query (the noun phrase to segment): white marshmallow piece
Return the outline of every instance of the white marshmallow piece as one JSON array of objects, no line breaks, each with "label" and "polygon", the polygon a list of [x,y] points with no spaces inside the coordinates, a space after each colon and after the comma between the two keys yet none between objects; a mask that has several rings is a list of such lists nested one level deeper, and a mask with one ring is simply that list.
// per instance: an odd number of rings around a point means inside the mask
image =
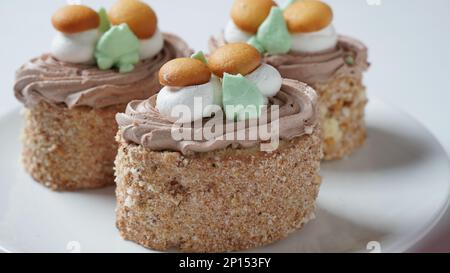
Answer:
[{"label": "white marshmallow piece", "polygon": [[209,83],[201,85],[182,87],[172,87],[166,86],[158,93],[156,103],[156,109],[163,115],[173,122],[183,123],[187,123],[211,116],[211,111],[215,110],[212,106],[216,105],[220,107],[221,103],[222,91],[219,78],[212,77]]},{"label": "white marshmallow piece", "polygon": [[295,52],[304,53],[315,53],[325,51],[334,48],[337,44],[338,40],[338,36],[334,27],[331,23],[330,25],[325,28],[321,30],[316,32],[306,33],[292,34],[292,46],[291,50]]},{"label": "white marshmallow piece", "polygon": [[97,42],[99,40],[100,34],[97,29],[96,29],[86,31],[74,34],[66,34],[59,32],[57,34],[53,40],[51,48],[51,54],[56,58],[61,61],[80,64],[94,63],[94,54]]},{"label": "white marshmallow piece", "polygon": [[245,76],[247,79],[256,84],[262,94],[267,98],[275,96],[279,92],[282,85],[282,78],[279,72],[275,68],[267,64],[263,64],[251,73]]},{"label": "white marshmallow piece", "polygon": [[226,27],[224,35],[225,35],[225,39],[228,43],[247,42],[253,35],[240,29],[239,28],[234,22],[230,19]]},{"label": "white marshmallow piece", "polygon": [[140,60],[148,59],[153,57],[155,56],[163,49],[164,45],[164,38],[162,34],[158,28],[155,33],[152,37],[148,39],[140,40],[140,44],[139,53]]},{"label": "white marshmallow piece", "polygon": [[217,76],[213,75],[210,81],[212,85],[213,89],[213,101],[214,105],[218,105],[218,106],[222,107],[222,88],[222,84],[220,80]]}]

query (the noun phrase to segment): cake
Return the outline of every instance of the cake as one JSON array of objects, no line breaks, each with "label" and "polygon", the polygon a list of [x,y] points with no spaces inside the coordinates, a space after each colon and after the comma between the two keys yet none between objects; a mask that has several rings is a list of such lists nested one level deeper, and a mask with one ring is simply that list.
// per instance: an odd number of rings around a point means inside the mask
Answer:
[{"label": "cake", "polygon": [[244,43],[232,43],[218,49],[206,59],[202,53],[195,54],[191,59],[184,58],[171,61],[162,67],[159,74],[160,82],[164,87],[159,93],[145,100],[137,100],[129,103],[125,112],[117,114],[119,151],[115,162],[117,207],[117,226],[123,238],[137,243],[145,247],[161,251],[176,249],[185,252],[229,252],[264,246],[286,237],[314,218],[314,209],[321,182],[319,173],[322,154],[322,145],[317,96],[313,88],[296,80],[282,79],[278,71],[269,65],[262,63],[261,56],[253,47]]},{"label": "cake", "polygon": [[58,10],[52,17],[52,23],[57,32],[50,53],[42,55],[27,62],[17,71],[14,89],[16,98],[25,105],[24,113],[25,125],[23,133],[23,147],[22,160],[26,171],[38,182],[54,190],[75,190],[95,188],[114,184],[113,162],[118,149],[114,138],[117,132],[115,114],[124,111],[127,103],[135,99],[144,99],[156,93],[160,88],[157,75],[159,68],[166,62],[177,57],[190,56],[192,52],[184,41],[174,35],[160,32],[158,27],[155,13],[148,5],[136,0],[117,1],[108,13],[103,8],[98,12],[84,5],[67,5]]},{"label": "cake", "polygon": [[224,32],[217,37],[211,37],[209,43],[211,52],[227,43],[240,42],[246,42],[258,49],[263,56],[264,62],[276,68],[284,78],[293,79],[309,84],[317,91],[320,101],[321,122],[323,130],[324,152],[324,160],[340,159],[349,155],[364,143],[366,136],[366,129],[364,117],[365,107],[367,103],[366,88],[363,83],[363,73],[369,68],[367,47],[361,42],[353,38],[337,34],[333,24],[333,12],[330,6],[320,1],[315,0],[299,1],[290,1],[286,7],[280,8],[272,0],[235,0],[231,14],[231,18]]}]

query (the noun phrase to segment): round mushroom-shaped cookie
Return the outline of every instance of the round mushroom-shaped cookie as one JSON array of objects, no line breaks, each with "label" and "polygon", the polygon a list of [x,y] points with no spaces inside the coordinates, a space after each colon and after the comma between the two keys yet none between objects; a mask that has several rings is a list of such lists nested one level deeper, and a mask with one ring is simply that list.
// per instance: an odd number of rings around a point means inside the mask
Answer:
[{"label": "round mushroom-shaped cookie", "polygon": [[226,73],[234,75],[240,74],[244,76],[252,72],[258,68],[261,64],[261,56],[259,52],[252,46],[248,44],[244,43],[231,43],[219,48],[209,56],[208,63],[209,67],[214,74],[219,77],[223,77],[223,74]]},{"label": "round mushroom-shaped cookie", "polygon": [[109,11],[108,15],[112,25],[118,25],[126,23],[134,33],[139,39],[148,39],[152,37],[157,30],[157,17],[155,13],[151,7],[145,3],[139,0],[118,0],[112,7]]},{"label": "round mushroom-shaped cookie", "polygon": [[72,63],[92,63],[94,60],[94,53],[96,44],[99,38],[100,17],[97,12],[86,6],[80,5],[67,5],[56,12],[52,17],[52,23],[56,30],[58,31],[52,42],[51,51],[52,56],[61,61]]},{"label": "round mushroom-shaped cookie", "polygon": [[211,78],[211,72],[206,64],[199,60],[191,58],[179,58],[171,60],[162,66],[159,72],[159,80],[162,86],[181,87],[192,86],[197,85],[201,85],[209,82]]},{"label": "round mushroom-shaped cookie", "polygon": [[288,26],[288,28],[291,33],[307,33],[320,31],[330,25],[333,19],[333,12],[330,6],[320,1],[316,0],[304,0],[302,1],[298,1],[292,4],[286,8],[284,12],[284,16]]},{"label": "round mushroom-shaped cookie", "polygon": [[100,18],[97,12],[90,8],[86,6],[82,5],[68,5],[59,9],[52,17],[52,23],[56,30],[63,33],[68,34],[73,34],[82,32],[98,28],[100,24]]},{"label": "round mushroom-shaped cookie", "polygon": [[272,7],[277,5],[274,1],[270,0],[235,0],[232,8],[231,15],[232,19],[237,27],[246,32],[255,34],[260,26],[269,14]]}]

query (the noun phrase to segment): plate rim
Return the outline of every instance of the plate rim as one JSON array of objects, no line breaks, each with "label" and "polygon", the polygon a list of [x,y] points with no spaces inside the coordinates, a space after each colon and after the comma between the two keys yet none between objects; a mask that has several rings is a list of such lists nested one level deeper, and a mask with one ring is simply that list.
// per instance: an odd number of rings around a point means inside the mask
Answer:
[{"label": "plate rim", "polygon": [[[441,221],[443,217],[450,207],[450,179],[447,183],[447,190],[445,203],[439,210],[435,212],[433,219],[429,224],[397,242],[395,242],[384,252],[389,253],[396,253],[409,252],[423,240]],[[443,145],[432,131],[423,123],[413,115],[394,103],[382,100],[376,97],[369,97],[369,103],[378,103],[393,109],[406,116],[415,122],[417,126],[421,127],[425,129],[425,133],[429,135],[434,142],[438,145],[437,147],[444,156],[446,160],[447,170],[447,177],[450,177],[450,156]],[[8,111],[0,116],[0,123],[7,121],[10,116],[21,116],[22,107],[18,106]],[[10,246],[0,237],[0,253],[24,253],[23,251],[15,250],[14,247]]]}]

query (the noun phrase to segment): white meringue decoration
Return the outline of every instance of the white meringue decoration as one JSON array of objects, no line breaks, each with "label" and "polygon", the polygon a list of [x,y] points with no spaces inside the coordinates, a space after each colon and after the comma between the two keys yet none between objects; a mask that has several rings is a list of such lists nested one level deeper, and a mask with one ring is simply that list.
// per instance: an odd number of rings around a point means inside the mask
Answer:
[{"label": "white meringue decoration", "polygon": [[248,79],[255,84],[259,89],[263,96],[267,97],[266,98],[275,96],[279,92],[282,85],[282,78],[279,72],[275,68],[267,64],[263,64],[251,73],[245,76]]},{"label": "white meringue decoration", "polygon": [[80,64],[90,63],[94,63],[94,55],[96,44],[100,37],[100,34],[97,29],[95,29],[86,31],[74,34],[66,34],[59,32],[57,34],[53,40],[51,48],[51,54],[56,58],[61,61]]},{"label": "white meringue decoration", "polygon": [[229,43],[243,42],[247,42],[253,35],[253,34],[246,32],[242,30],[230,19],[226,27],[224,35],[225,36],[225,40]]},{"label": "white meringue decoration", "polygon": [[156,103],[156,109],[163,115],[173,122],[183,123],[187,123],[211,116],[211,111],[214,111],[213,105],[221,106],[222,96],[222,89],[220,81],[218,78],[213,76],[208,83],[201,85],[182,87],[171,87],[167,86],[161,89],[157,96]]},{"label": "white meringue decoration", "polygon": [[334,48],[337,44],[338,40],[338,36],[334,27],[331,23],[330,25],[325,28],[321,30],[316,32],[306,33],[292,34],[292,46],[291,50],[295,52],[306,53],[315,53],[323,51]]},{"label": "white meringue decoration", "polygon": [[212,85],[213,89],[213,104],[222,107],[222,84],[220,80],[217,76],[213,75],[210,81]]},{"label": "white meringue decoration", "polygon": [[139,56],[141,60],[151,58],[155,56],[163,49],[164,45],[164,38],[162,34],[158,28],[155,33],[152,37],[148,39],[140,40]]}]

